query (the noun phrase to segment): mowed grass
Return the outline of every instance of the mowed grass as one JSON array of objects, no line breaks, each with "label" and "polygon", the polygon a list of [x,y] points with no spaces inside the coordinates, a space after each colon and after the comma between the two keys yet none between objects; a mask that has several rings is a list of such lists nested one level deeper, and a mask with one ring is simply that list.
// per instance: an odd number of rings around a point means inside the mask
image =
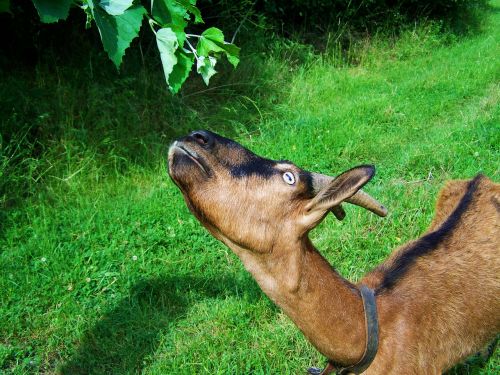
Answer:
[{"label": "mowed grass", "polygon": [[[354,281],[385,258],[397,246],[423,232],[432,219],[435,198],[444,181],[454,178],[470,178],[481,171],[498,183],[500,154],[500,3],[495,0],[480,32],[459,38],[441,34],[433,27],[423,26],[405,32],[394,44],[381,37],[354,47],[360,64],[348,67],[333,47],[320,55],[296,44],[278,45],[264,57],[249,56],[229,79],[242,84],[254,79],[254,86],[228,94],[219,88],[199,95],[193,87],[184,97],[167,102],[168,95],[147,106],[147,89],[163,85],[161,74],[141,77],[149,84],[139,94],[122,82],[93,83],[95,99],[102,95],[110,100],[105,105],[97,98],[78,110],[78,86],[58,80],[55,92],[67,113],[48,113],[58,124],[72,127],[53,148],[44,149],[43,160],[31,161],[43,170],[30,179],[36,193],[1,214],[0,239],[0,373],[129,374],[181,374],[204,373],[245,374],[302,374],[308,366],[322,364],[324,359],[311,347],[288,318],[268,300],[232,252],[212,238],[186,209],[180,193],[166,175],[165,148],[174,137],[197,128],[207,128],[236,139],[257,153],[275,159],[288,159],[309,170],[335,174],[358,164],[374,163],[378,173],[366,190],[389,207],[390,215],[384,220],[356,207],[347,207],[347,218],[341,223],[330,217],[311,234],[316,245],[341,274]],[[474,360],[453,370],[452,374],[499,374],[500,357],[497,351],[488,363]],[[133,107],[131,116],[116,111],[142,95],[145,107]],[[92,135],[91,121],[109,121],[110,132]],[[136,121],[145,121],[141,128],[161,129],[154,133],[126,132]],[[52,80],[49,71],[35,82],[42,89]],[[155,123],[165,116],[165,132]],[[16,85],[31,84],[18,76]]]}]

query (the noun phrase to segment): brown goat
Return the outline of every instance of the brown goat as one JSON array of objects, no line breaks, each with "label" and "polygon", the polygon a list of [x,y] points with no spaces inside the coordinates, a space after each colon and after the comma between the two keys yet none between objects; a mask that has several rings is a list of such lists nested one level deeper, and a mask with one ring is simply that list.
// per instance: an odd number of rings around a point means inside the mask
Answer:
[{"label": "brown goat", "polygon": [[[266,294],[289,316],[308,339],[333,365],[348,366],[357,363],[364,355],[367,339],[365,310],[358,286],[341,277],[319,253],[308,238],[308,233],[331,211],[339,218],[345,216],[340,204],[346,201],[365,207],[383,217],[386,212],[380,204],[359,189],[372,178],[375,169],[370,166],[356,167],[334,178],[305,171],[287,161],[273,161],[259,157],[235,142],[207,131],[197,131],[173,143],[169,151],[169,174],[182,192],[188,207],[210,233],[233,250]],[[379,332],[377,355],[363,374],[439,374],[486,346],[500,332],[500,186],[480,175],[470,181],[453,181],[448,183],[439,196],[435,218],[426,234],[394,251],[388,259],[363,278],[359,284],[370,287],[375,293]]]}]

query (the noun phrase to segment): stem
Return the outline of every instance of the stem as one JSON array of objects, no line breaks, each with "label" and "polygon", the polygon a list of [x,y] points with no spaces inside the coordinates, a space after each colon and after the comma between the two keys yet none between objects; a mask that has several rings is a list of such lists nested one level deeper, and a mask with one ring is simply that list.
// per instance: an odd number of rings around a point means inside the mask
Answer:
[{"label": "stem", "polygon": [[148,14],[146,13],[145,15],[148,20],[148,22],[151,28],[156,35],[156,32],[153,27],[153,24],[161,27],[161,24],[160,24],[156,21]]},{"label": "stem", "polygon": [[183,96],[183,99],[193,96],[205,93],[206,92],[216,90],[221,88],[234,86],[247,85],[249,86],[254,85],[256,84],[252,83],[247,83],[243,82],[241,83],[236,83],[226,84],[218,86],[211,87],[206,89],[191,93]]},{"label": "stem", "polygon": [[251,12],[257,1],[258,0],[255,0],[242,20],[233,35],[230,43],[233,44],[235,40],[236,36],[240,30],[242,26],[247,19]]},{"label": "stem", "polygon": [[[198,56],[195,49],[191,44],[188,39],[187,37],[185,40],[189,47],[193,53],[196,59],[198,60]],[[188,36],[187,34],[186,36]]]},{"label": "stem", "polygon": [[154,20],[148,17],[149,19],[148,18],[148,23],[153,33],[156,34],[156,30],[155,30],[153,25],[155,22]]}]

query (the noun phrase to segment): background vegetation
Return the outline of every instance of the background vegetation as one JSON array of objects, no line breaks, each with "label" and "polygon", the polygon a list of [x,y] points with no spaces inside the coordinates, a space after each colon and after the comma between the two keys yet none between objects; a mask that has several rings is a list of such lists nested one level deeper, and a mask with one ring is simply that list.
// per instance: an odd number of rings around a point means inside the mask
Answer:
[{"label": "background vegetation", "polygon": [[[327,15],[319,6],[293,13],[297,2],[199,3],[204,18],[233,34],[246,17],[238,35],[242,53],[237,70],[226,64],[207,88],[199,76],[188,80],[177,97],[168,93],[153,39],[143,34],[127,53],[120,74],[104,54],[96,29],[83,32],[85,18],[74,11],[66,23],[41,26],[29,1],[13,3],[13,15],[1,14],[0,96],[0,372],[85,374],[300,373],[308,366],[324,362],[283,313],[266,298],[235,256],[206,233],[189,213],[179,193],[166,174],[166,149],[173,138],[202,127],[232,137],[259,153],[275,159],[290,159],[306,169],[333,174],[360,163],[373,163],[379,168],[374,182],[366,189],[391,209],[385,220],[350,207],[343,223],[329,217],[313,234],[314,243],[344,276],[354,281],[387,256],[391,249],[421,233],[432,219],[434,198],[446,179],[471,177],[481,171],[498,182],[500,154],[500,45],[500,1],[485,4],[473,2],[432,2],[453,7],[429,11],[410,7],[416,2],[390,2],[359,1],[360,9],[371,4],[385,10],[387,16],[370,18],[374,11],[348,13],[351,1]],[[451,374],[497,374],[500,370],[498,350],[486,364],[477,358],[453,370]],[[323,14],[325,18],[311,23],[314,11]]]}]

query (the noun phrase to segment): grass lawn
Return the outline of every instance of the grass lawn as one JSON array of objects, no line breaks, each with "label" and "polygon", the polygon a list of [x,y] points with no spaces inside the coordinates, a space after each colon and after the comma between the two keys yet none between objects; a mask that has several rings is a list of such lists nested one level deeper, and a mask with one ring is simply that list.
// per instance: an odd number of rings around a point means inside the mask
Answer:
[{"label": "grass lawn", "polygon": [[[423,232],[432,219],[435,198],[444,181],[454,178],[470,178],[481,171],[494,180],[500,181],[500,1],[493,1],[481,30],[464,36],[443,35],[428,25],[404,32],[393,44],[380,36],[355,47],[358,65],[344,65],[333,47],[320,54],[294,43],[278,45],[263,54],[247,54],[236,73],[224,73],[230,82],[242,84],[217,88],[200,94],[193,82],[182,97],[172,99],[165,93],[161,70],[143,74],[135,81],[126,75],[113,81],[98,78],[87,83],[83,71],[69,73],[54,67],[30,76],[3,77],[0,99],[7,102],[11,96],[24,105],[4,121],[12,123],[22,120],[32,126],[64,128],[57,142],[42,145],[39,160],[23,159],[23,173],[31,173],[24,184],[33,193],[9,205],[4,203],[0,219],[0,372],[8,374],[49,373],[78,374],[182,374],[205,373],[244,374],[302,374],[307,367],[324,361],[293,324],[260,290],[233,253],[211,237],[189,213],[179,192],[166,174],[166,146],[176,137],[196,128],[206,128],[234,138],[259,154],[275,159],[288,159],[308,170],[334,174],[359,164],[374,163],[378,173],[366,190],[389,208],[390,214],[384,220],[355,207],[347,207],[347,218],[341,223],[330,217],[312,233],[313,242],[344,277],[356,280],[386,257],[392,249]],[[454,374],[500,374],[500,354],[498,349],[487,364],[474,360],[450,372]],[[22,151],[10,146],[11,155],[22,157]],[[32,103],[36,110],[27,112]]]}]

